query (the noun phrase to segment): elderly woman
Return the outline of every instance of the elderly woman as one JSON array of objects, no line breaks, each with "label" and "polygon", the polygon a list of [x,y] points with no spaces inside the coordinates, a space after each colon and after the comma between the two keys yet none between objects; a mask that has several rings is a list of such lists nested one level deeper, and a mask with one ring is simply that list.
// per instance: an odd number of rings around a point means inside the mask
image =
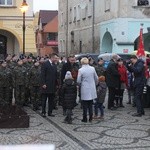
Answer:
[{"label": "elderly woman", "polygon": [[92,118],[93,112],[92,108],[93,100],[97,98],[96,87],[97,82],[98,84],[98,77],[96,73],[95,68],[89,65],[89,60],[85,57],[81,59],[81,63],[82,67],[79,70],[77,79],[77,83],[79,84],[81,91],[80,90],[81,94],[81,97],[83,109],[83,117],[82,122],[87,122],[87,111],[89,111],[89,122],[92,122]]}]

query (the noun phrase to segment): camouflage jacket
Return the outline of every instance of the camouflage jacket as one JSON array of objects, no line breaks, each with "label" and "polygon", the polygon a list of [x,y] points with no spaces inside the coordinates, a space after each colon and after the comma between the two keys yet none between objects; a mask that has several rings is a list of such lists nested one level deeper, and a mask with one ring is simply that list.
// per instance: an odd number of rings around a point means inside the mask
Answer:
[{"label": "camouflage jacket", "polygon": [[34,66],[30,69],[28,76],[29,82],[29,87],[34,86],[40,86],[41,76],[41,68],[39,65],[38,67]]},{"label": "camouflage jacket", "polygon": [[0,67],[0,87],[10,87],[11,89],[12,85],[12,73],[10,69],[8,68]]},{"label": "camouflage jacket", "polygon": [[14,87],[18,85],[28,86],[27,85],[27,72],[25,67],[23,66],[17,66],[14,68],[13,77],[13,85]]},{"label": "camouflage jacket", "polygon": [[98,76],[105,76],[106,74],[106,70],[103,65],[99,65],[99,64],[95,66],[95,69]]}]

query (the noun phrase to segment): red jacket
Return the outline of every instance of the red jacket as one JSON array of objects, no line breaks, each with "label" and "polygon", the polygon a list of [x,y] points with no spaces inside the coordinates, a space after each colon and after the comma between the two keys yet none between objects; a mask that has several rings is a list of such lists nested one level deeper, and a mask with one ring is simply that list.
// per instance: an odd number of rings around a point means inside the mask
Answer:
[{"label": "red jacket", "polygon": [[128,85],[128,81],[127,70],[125,66],[124,65],[120,66],[122,65],[118,65],[118,69],[120,76],[120,80],[121,82],[126,84],[126,87]]}]

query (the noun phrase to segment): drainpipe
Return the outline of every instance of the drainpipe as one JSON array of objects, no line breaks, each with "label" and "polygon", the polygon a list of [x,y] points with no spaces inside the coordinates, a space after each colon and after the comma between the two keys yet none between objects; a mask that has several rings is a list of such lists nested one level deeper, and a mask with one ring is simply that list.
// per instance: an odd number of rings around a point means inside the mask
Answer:
[{"label": "drainpipe", "polygon": [[66,13],[66,59],[68,56],[68,0],[67,0]]},{"label": "drainpipe", "polygon": [[95,30],[94,26],[95,22],[95,0],[93,0],[93,12],[92,25],[92,53],[95,53]]}]

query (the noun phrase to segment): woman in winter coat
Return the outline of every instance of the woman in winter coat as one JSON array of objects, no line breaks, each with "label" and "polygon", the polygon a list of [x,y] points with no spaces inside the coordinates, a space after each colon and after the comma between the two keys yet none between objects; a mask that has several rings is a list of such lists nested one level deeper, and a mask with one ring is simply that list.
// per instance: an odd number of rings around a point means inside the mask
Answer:
[{"label": "woman in winter coat", "polygon": [[97,98],[96,87],[96,85],[98,81],[98,77],[94,67],[90,66],[89,64],[89,60],[85,57],[81,59],[81,62],[82,66],[79,70],[78,72],[77,83],[79,84],[81,91],[81,97],[83,109],[83,117],[82,122],[87,122],[87,111],[89,111],[89,122],[93,121],[92,120],[93,111],[92,108],[93,100]]},{"label": "woman in winter coat", "polygon": [[123,102],[123,94],[125,89],[128,85],[128,81],[127,70],[124,64],[123,65],[123,61],[120,57],[117,61],[118,63],[118,71],[120,75],[120,84],[119,89],[115,92],[117,92],[116,95],[118,96],[116,100],[117,102],[117,106],[119,103],[119,107],[124,107]]},{"label": "woman in winter coat", "polygon": [[73,123],[72,122],[72,118],[71,117],[72,113],[72,109],[76,106],[77,88],[76,83],[75,85],[74,79],[73,79],[70,71],[67,71],[65,77],[64,82],[62,88],[62,96],[63,108],[67,109],[66,110],[66,117],[64,121],[69,124]]}]

